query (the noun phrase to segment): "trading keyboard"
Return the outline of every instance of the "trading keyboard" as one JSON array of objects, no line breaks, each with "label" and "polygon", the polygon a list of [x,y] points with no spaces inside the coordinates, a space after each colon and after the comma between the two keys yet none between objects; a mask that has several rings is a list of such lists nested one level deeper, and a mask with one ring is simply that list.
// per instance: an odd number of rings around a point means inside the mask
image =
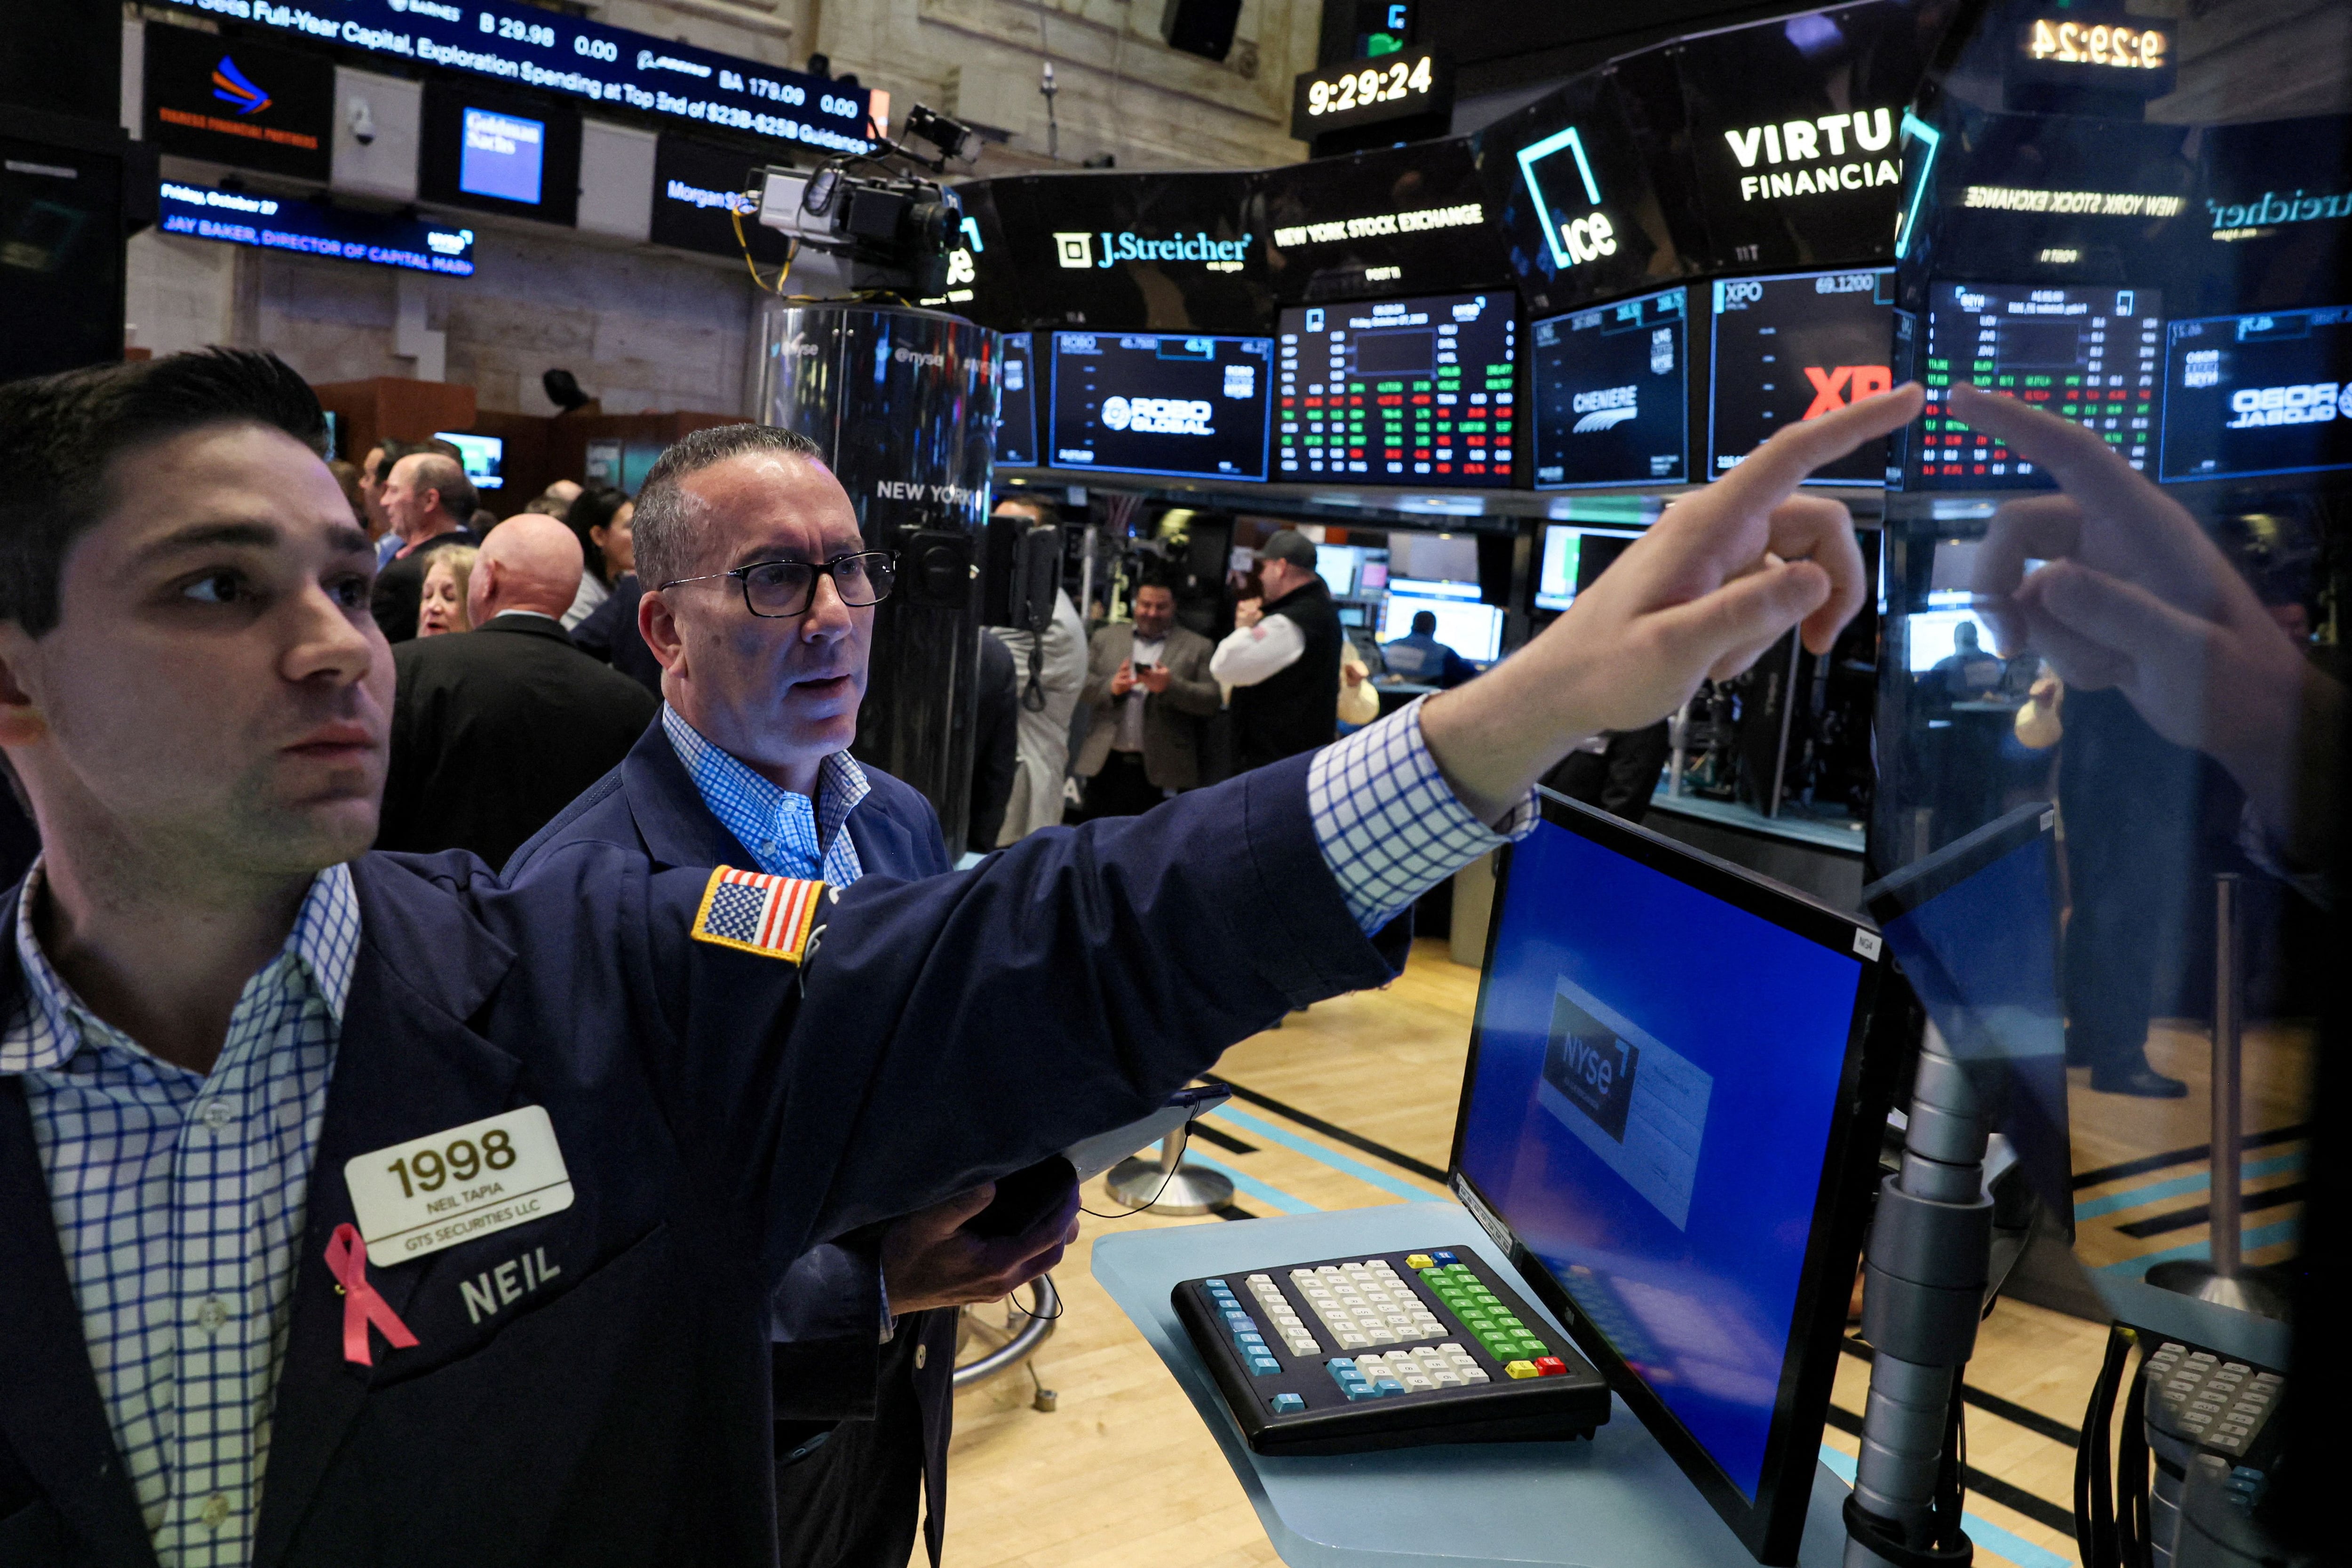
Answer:
[{"label": "trading keyboard", "polygon": [[1563,1342],[1471,1250],[1432,1248],[1288,1266],[1248,1274],[1183,1281],[1172,1291],[1173,1305],[1202,1353],[1253,1449],[1266,1454],[1339,1453],[1438,1443],[1564,1439],[1587,1436],[1609,1417],[1610,1397],[1603,1377]]}]

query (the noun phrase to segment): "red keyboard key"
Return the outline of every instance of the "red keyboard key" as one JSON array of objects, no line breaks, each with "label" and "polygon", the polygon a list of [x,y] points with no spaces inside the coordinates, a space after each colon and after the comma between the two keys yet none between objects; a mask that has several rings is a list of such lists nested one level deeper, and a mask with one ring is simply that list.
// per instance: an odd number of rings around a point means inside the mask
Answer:
[{"label": "red keyboard key", "polygon": [[1538,1376],[1564,1375],[1567,1370],[1563,1359],[1552,1356],[1542,1356],[1535,1359],[1534,1364]]}]

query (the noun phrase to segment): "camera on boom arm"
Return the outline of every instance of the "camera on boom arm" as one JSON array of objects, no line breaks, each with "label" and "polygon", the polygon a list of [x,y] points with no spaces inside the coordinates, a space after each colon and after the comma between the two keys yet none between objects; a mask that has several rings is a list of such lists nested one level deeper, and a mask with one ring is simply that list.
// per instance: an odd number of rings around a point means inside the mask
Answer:
[{"label": "camera on boom arm", "polygon": [[[957,194],[924,174],[944,174],[949,159],[962,158],[978,139],[974,130],[918,103],[910,111],[899,141],[876,136],[872,152],[832,159],[812,172],[773,167],[760,172],[758,222],[794,239],[800,251],[816,253],[808,263],[795,263],[802,279],[833,277],[851,290],[892,290],[919,297],[941,294],[963,215]],[[920,142],[934,150],[929,156],[910,145]]]}]

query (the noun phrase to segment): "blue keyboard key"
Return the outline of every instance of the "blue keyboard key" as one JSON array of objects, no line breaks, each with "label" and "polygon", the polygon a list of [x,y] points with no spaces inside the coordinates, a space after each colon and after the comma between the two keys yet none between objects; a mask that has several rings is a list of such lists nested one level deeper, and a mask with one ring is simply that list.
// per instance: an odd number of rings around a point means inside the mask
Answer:
[{"label": "blue keyboard key", "polygon": [[1282,1393],[1272,1397],[1271,1405],[1273,1412],[1277,1415],[1296,1414],[1304,1411],[1306,1404],[1302,1396],[1295,1393]]},{"label": "blue keyboard key", "polygon": [[1252,1373],[1259,1376],[1278,1374],[1282,1370],[1278,1360],[1270,1355],[1258,1355],[1250,1357],[1250,1366]]},{"label": "blue keyboard key", "polygon": [[1452,1265],[1458,1261],[1456,1255],[1449,1250],[1438,1250],[1431,1254],[1433,1262],[1439,1265]]},{"label": "blue keyboard key", "polygon": [[1375,1387],[1377,1394],[1382,1396],[1401,1394],[1406,1391],[1402,1382],[1383,1377],[1377,1381]]},{"label": "blue keyboard key", "polygon": [[1230,1288],[1226,1280],[1222,1278],[1210,1278],[1203,1280],[1204,1287],[1213,1291],[1227,1291]]}]

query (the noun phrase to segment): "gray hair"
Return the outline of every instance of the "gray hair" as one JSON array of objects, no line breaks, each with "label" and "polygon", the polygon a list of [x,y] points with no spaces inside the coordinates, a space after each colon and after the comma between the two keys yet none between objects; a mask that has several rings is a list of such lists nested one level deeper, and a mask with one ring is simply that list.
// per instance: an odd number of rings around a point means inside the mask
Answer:
[{"label": "gray hair", "polygon": [[701,510],[684,491],[684,480],[695,473],[734,457],[756,453],[772,453],[823,463],[825,454],[816,442],[801,434],[775,426],[744,424],[693,431],[670,446],[656,459],[636,496],[633,524],[635,555],[640,582],[652,588],[691,574],[695,536]]},{"label": "gray hair", "polygon": [[464,526],[470,525],[474,512],[479,510],[479,497],[460,462],[436,450],[423,449],[406,455],[416,460],[413,482],[414,489],[437,491],[440,508]]}]

